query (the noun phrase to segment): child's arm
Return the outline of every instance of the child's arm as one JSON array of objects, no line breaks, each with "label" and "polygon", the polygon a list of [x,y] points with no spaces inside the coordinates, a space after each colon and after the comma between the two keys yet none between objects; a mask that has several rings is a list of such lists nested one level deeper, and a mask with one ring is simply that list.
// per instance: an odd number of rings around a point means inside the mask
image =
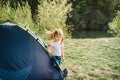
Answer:
[{"label": "child's arm", "polygon": [[61,50],[62,58],[63,63],[64,61],[64,44],[62,44]]},{"label": "child's arm", "polygon": [[47,49],[50,54],[50,49],[51,45],[49,44],[48,43],[47,48]]},{"label": "child's arm", "polygon": [[47,49],[51,47],[51,45],[49,43],[47,46]]},{"label": "child's arm", "polygon": [[62,60],[64,63],[64,50],[60,51],[62,52]]}]

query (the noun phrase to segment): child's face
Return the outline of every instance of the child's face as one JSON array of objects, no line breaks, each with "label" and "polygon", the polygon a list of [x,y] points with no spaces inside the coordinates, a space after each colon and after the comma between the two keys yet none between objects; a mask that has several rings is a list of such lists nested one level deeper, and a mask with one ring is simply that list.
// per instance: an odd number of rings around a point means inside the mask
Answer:
[{"label": "child's face", "polygon": [[56,37],[55,35],[55,40],[57,41],[61,41],[62,40],[62,36],[61,35],[57,35]]}]

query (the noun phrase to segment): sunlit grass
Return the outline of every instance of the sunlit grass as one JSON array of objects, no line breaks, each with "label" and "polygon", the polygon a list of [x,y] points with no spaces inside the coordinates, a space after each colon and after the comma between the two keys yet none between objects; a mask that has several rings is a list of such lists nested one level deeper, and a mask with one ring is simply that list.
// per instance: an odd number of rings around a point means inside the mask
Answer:
[{"label": "sunlit grass", "polygon": [[87,39],[66,39],[65,42],[65,50],[64,48],[65,54],[65,59],[64,63],[62,63],[61,67],[62,69],[67,68],[69,72],[69,77],[66,78],[66,80],[120,80],[120,38],[99,38],[89,39],[85,38]]}]

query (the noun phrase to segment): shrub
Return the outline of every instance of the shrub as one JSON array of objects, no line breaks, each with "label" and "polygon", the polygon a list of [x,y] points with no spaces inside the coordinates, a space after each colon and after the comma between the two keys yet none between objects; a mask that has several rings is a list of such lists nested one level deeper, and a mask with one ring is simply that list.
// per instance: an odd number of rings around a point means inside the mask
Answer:
[{"label": "shrub", "polygon": [[0,15],[0,22],[4,22],[8,20],[12,22],[16,23],[24,27],[26,26],[27,27],[33,29],[35,28],[33,28],[34,24],[31,17],[32,15],[31,16],[31,11],[29,6],[28,3],[24,3],[26,4],[24,6],[20,6],[20,4],[18,4],[17,8],[11,8],[9,2],[5,5],[1,6]]},{"label": "shrub", "polygon": [[118,11],[117,15],[113,20],[113,21],[109,23],[109,25],[110,31],[108,32],[110,32],[115,36],[119,36],[120,38],[120,11]]},{"label": "shrub", "polygon": [[71,9],[71,4],[69,4],[68,5],[67,0],[45,0],[43,1],[42,1],[38,7],[38,14],[36,18],[37,18],[37,24],[40,26],[38,27],[40,31],[42,31],[46,29],[48,30],[52,30],[58,28],[62,28],[66,36],[69,34],[65,31],[67,31],[66,23],[67,15]]}]

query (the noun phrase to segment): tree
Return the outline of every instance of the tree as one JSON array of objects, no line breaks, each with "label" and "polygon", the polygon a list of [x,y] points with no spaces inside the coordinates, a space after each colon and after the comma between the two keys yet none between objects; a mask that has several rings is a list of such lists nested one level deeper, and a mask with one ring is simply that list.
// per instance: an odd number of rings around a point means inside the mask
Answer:
[{"label": "tree", "polygon": [[108,24],[113,18],[115,16],[116,10],[115,10],[118,3],[118,0],[71,0],[73,4],[72,8],[74,9],[71,12],[72,17],[69,18],[68,24],[68,26],[70,22],[71,23],[73,24],[75,29],[79,30],[80,29],[89,29],[87,30],[94,29],[108,29]]}]

